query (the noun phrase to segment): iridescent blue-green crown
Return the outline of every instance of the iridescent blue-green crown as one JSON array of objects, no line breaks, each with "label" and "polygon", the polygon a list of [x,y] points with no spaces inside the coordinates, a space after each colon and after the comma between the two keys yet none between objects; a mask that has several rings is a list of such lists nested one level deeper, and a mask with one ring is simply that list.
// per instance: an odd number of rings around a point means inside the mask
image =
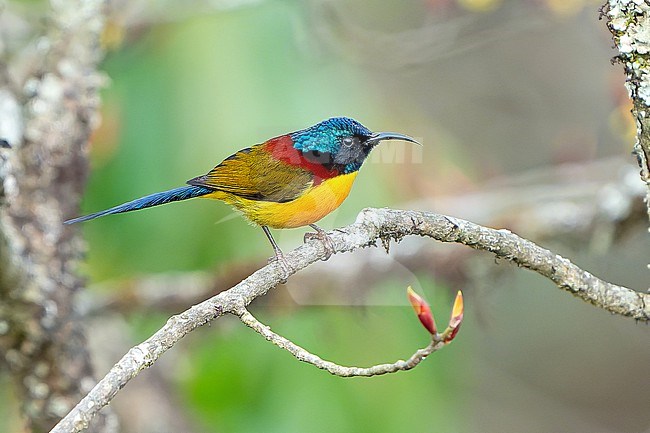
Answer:
[{"label": "iridescent blue-green crown", "polygon": [[316,150],[324,153],[328,152],[333,154],[337,152],[340,146],[340,138],[348,136],[358,136],[366,138],[371,136],[372,132],[360,123],[353,119],[345,117],[335,117],[323,121],[308,128],[289,134],[294,142],[294,147],[302,151],[312,150]]}]

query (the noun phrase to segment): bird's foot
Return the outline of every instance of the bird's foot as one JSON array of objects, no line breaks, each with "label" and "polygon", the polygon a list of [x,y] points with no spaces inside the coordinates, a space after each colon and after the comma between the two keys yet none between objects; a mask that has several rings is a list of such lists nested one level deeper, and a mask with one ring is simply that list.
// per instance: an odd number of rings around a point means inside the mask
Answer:
[{"label": "bird's foot", "polygon": [[286,283],[289,276],[291,272],[291,268],[289,264],[282,251],[278,250],[275,252],[275,256],[268,259],[268,263],[271,264],[275,262],[279,263],[281,275],[281,279],[280,283],[282,284]]},{"label": "bird's foot", "polygon": [[328,235],[326,231],[314,224],[309,225],[316,231],[315,233],[309,232],[304,235],[304,242],[315,239],[321,241],[325,250],[326,255],[322,260],[327,260],[336,252],[332,238]]}]

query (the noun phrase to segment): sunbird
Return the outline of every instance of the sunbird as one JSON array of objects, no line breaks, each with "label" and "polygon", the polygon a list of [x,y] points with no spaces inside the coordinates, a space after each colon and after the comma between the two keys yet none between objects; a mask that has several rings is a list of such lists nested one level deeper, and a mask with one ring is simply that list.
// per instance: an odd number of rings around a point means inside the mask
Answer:
[{"label": "sunbird", "polygon": [[382,140],[402,140],[419,144],[415,139],[406,135],[390,132],[374,133],[357,121],[346,117],[336,117],[323,121],[305,129],[279,136],[241,150],[228,157],[206,174],[189,180],[186,186],[145,196],[105,210],[65,221],[70,224],[89,220],[107,215],[133,211],[177,201],[200,197],[220,200],[232,206],[253,224],[261,226],[275,252],[275,258],[286,271],[287,266],[282,252],[275,241],[269,229],[295,228],[309,225],[317,232],[310,235],[321,239],[329,255],[333,252],[331,242],[325,231],[314,223],[340,206],[348,195],[360,168],[372,149]]}]

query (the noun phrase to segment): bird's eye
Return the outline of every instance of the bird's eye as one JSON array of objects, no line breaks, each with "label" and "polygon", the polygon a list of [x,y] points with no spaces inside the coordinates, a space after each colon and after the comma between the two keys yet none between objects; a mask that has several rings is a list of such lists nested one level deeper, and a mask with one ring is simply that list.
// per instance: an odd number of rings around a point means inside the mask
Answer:
[{"label": "bird's eye", "polygon": [[350,147],[354,145],[355,143],[355,138],[358,142],[358,138],[357,140],[356,137],[344,137],[342,140],[342,144],[347,147]]},{"label": "bird's eye", "polygon": [[326,152],[322,152],[318,150],[310,150],[303,153],[304,158],[308,161],[324,165],[330,164],[332,159],[330,153]]}]

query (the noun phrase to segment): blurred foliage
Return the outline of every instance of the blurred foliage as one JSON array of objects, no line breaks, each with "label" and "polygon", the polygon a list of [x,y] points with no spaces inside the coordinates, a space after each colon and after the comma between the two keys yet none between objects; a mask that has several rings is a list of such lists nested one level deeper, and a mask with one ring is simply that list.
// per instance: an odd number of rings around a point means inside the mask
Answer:
[{"label": "blurred foliage", "polygon": [[[244,3],[157,24],[140,33],[117,32],[111,39],[122,48],[110,53],[104,66],[113,83],[105,90],[104,123],[92,143],[93,169],[83,209],[91,212],[155,191],[181,185],[187,179],[203,173],[238,149],[336,115],[352,116],[375,130],[395,130],[424,138],[422,160],[410,156],[399,162],[395,148],[380,147],[363,169],[348,200],[321,223],[325,228],[349,224],[363,207],[395,205],[416,198],[471,189],[488,178],[555,163],[578,161],[626,150],[621,133],[627,99],[622,88],[612,91],[606,86],[607,41],[593,32],[584,38],[581,20],[594,14],[588,1],[557,2],[463,1],[328,2],[266,1]],[[502,318],[527,303],[504,292],[479,299],[468,292],[466,322],[455,342],[411,372],[370,379],[339,379],[300,363],[241,326],[215,325],[192,336],[170,377],[189,420],[199,432],[314,431],[475,431],[493,422],[493,431],[522,431],[514,415],[504,425],[497,402],[526,393],[506,380],[503,385],[484,378],[503,369],[517,369],[529,356],[544,356],[531,349],[545,342],[544,334],[564,333],[568,324],[559,319],[555,331],[542,326],[535,331]],[[93,281],[151,272],[215,268],[221,263],[267,258],[272,252],[264,236],[221,203],[195,200],[136,213],[109,217],[83,225],[90,246],[87,271]],[[346,364],[364,365],[404,358],[426,342],[426,335],[408,305],[403,289],[413,282],[429,300],[440,324],[447,320],[453,296],[425,276],[413,274],[413,281],[388,281],[374,288],[365,308],[267,305],[256,312],[278,332],[324,357]],[[159,313],[144,311],[131,318],[134,342],[146,338],[165,321]],[[566,382],[563,373],[551,368],[541,377],[530,361],[531,377],[517,384]],[[281,246],[287,250],[300,243],[305,230],[275,231]],[[507,403],[518,413],[554,412],[542,401],[527,406],[523,397],[518,404]],[[447,35],[440,30],[448,21],[459,34],[446,46]],[[551,418],[539,424],[542,432],[559,421]],[[496,342],[481,345],[479,334]],[[493,354],[492,346],[500,348],[504,360]],[[481,411],[495,404],[491,417]],[[571,322],[572,312],[562,316]]]},{"label": "blurred foliage", "polygon": [[[239,149],[339,114],[354,117],[372,129],[404,132],[424,140],[423,157],[396,161],[395,148],[379,147],[363,169],[348,200],[321,224],[325,229],[351,223],[360,209],[370,206],[399,206],[407,201],[472,190],[489,179],[549,165],[629,153],[631,122],[621,73],[610,66],[609,40],[593,0],[534,0],[294,1],[216,1],[208,2],[126,2],[114,12],[102,43],[111,50],[103,67],[112,81],[103,94],[103,123],[91,142],[92,171],[82,209],[90,213],[149,193],[180,186]],[[481,432],[610,431],[642,431],[639,401],[647,401],[647,387],[635,372],[642,364],[647,334],[552,289],[549,282],[519,271],[515,282],[486,281],[476,266],[477,287],[466,291],[466,320],[455,342],[410,372],[369,379],[340,379],[298,362],[242,326],[226,319],[193,333],[174,349],[176,364],[163,372],[182,410],[198,432],[393,431]],[[229,263],[264,259],[273,253],[261,230],[250,226],[225,205],[201,199],[105,218],[82,225],[89,247],[85,271],[93,282],[155,272],[217,268]],[[454,296],[427,276],[413,275],[413,281],[386,281],[374,288],[365,308],[282,305],[253,306],[254,312],[275,330],[326,359],[362,366],[407,357],[428,339],[404,296],[406,286],[411,283],[429,300],[440,326],[447,320]],[[595,256],[583,245],[567,252],[581,265],[603,272],[599,276],[631,286],[645,285],[644,263],[634,263],[648,243],[637,239],[633,247],[618,250],[625,264]],[[166,314],[143,310],[128,317],[133,344],[147,338],[165,322]],[[304,230],[275,231],[281,247],[288,250],[301,243]],[[619,353],[640,361],[618,372]],[[604,401],[622,394],[629,396],[624,405]],[[0,431],[13,431],[2,424],[7,406],[0,404]]]},{"label": "blurred foliage", "polygon": [[[225,157],[244,147],[335,115],[349,115],[371,124],[376,104],[358,72],[348,66],[321,58],[303,58],[293,39],[292,10],[284,3],[266,3],[254,8],[246,8],[185,21],[172,26],[157,27],[141,40],[110,56],[105,65],[109,75],[117,78],[106,92],[106,121],[93,142],[94,167],[84,207],[89,210],[101,208],[150,192],[183,184],[185,180],[208,171]],[[233,213],[226,205],[198,201],[182,206],[169,206],[164,211],[154,210],[144,220],[140,214],[108,219],[85,227],[90,244],[103,246],[99,249],[91,249],[89,271],[95,279],[114,277],[116,267],[128,273],[206,267],[220,260],[250,257],[255,251],[272,252],[261,248],[267,241],[258,229],[251,228],[239,217],[214,225]],[[355,191],[355,197],[368,197],[366,204],[382,205],[391,201],[381,190],[367,183]],[[128,239],[130,254],[125,254],[121,239]],[[354,215],[359,207],[350,203],[347,215]],[[174,254],[151,254],[152,251],[167,251]]]},{"label": "blurred foliage", "polygon": [[[257,5],[160,26],[109,56],[104,67],[114,81],[104,94],[104,121],[92,144],[93,169],[83,208],[89,212],[154,191],[182,185],[185,180],[202,173],[238,149],[338,114],[352,116],[377,129],[386,113],[359,67],[338,61],[328,53],[306,53],[300,44],[300,5],[283,2],[267,2]],[[374,379],[340,379],[301,363],[266,343],[245,327],[220,333],[218,324],[194,339],[183,360],[178,381],[186,411],[196,419],[198,431],[417,431],[425,418],[445,431],[458,431],[465,421],[455,414],[460,406],[455,388],[464,365],[458,348],[444,351],[415,372]],[[139,273],[216,267],[219,262],[270,256],[272,252],[263,233],[238,217],[230,219],[232,211],[221,203],[198,200],[101,220],[83,227],[90,246],[87,270],[93,281]],[[265,311],[280,332],[329,359],[358,366],[404,358],[428,340],[406,301],[403,282],[392,283],[371,301],[400,307],[367,308],[361,316],[358,308],[300,308],[288,316]],[[340,211],[324,220],[324,227],[350,223],[362,207],[393,204],[400,191],[386,184],[384,171],[394,172],[389,161],[365,167],[362,177]],[[143,312],[131,318],[135,341],[147,338],[164,320],[154,312]],[[282,246],[287,249],[299,244],[304,230],[276,234]],[[452,301],[443,289],[438,292],[446,321]]]},{"label": "blurred foliage", "polygon": [[[286,353],[268,345],[261,344],[258,335],[244,329],[220,337],[218,352],[208,345],[193,348],[193,358],[182,367],[187,372],[182,382],[187,401],[202,422],[200,431],[208,431],[210,426],[215,426],[215,431],[266,431],[270,432],[305,431],[420,431],[424,422],[443,431],[463,431],[468,427],[459,412],[463,405],[458,390],[459,376],[463,375],[469,364],[461,352],[468,345],[462,344],[426,361],[426,366],[407,373],[371,378],[342,379],[334,377],[309,365],[298,363]],[[373,307],[360,316],[358,308],[302,308],[289,317],[283,317],[275,330],[328,359],[334,359],[346,365],[369,365],[403,358],[412,352],[414,347],[425,346],[428,337],[410,311],[404,308],[386,307]]]}]

